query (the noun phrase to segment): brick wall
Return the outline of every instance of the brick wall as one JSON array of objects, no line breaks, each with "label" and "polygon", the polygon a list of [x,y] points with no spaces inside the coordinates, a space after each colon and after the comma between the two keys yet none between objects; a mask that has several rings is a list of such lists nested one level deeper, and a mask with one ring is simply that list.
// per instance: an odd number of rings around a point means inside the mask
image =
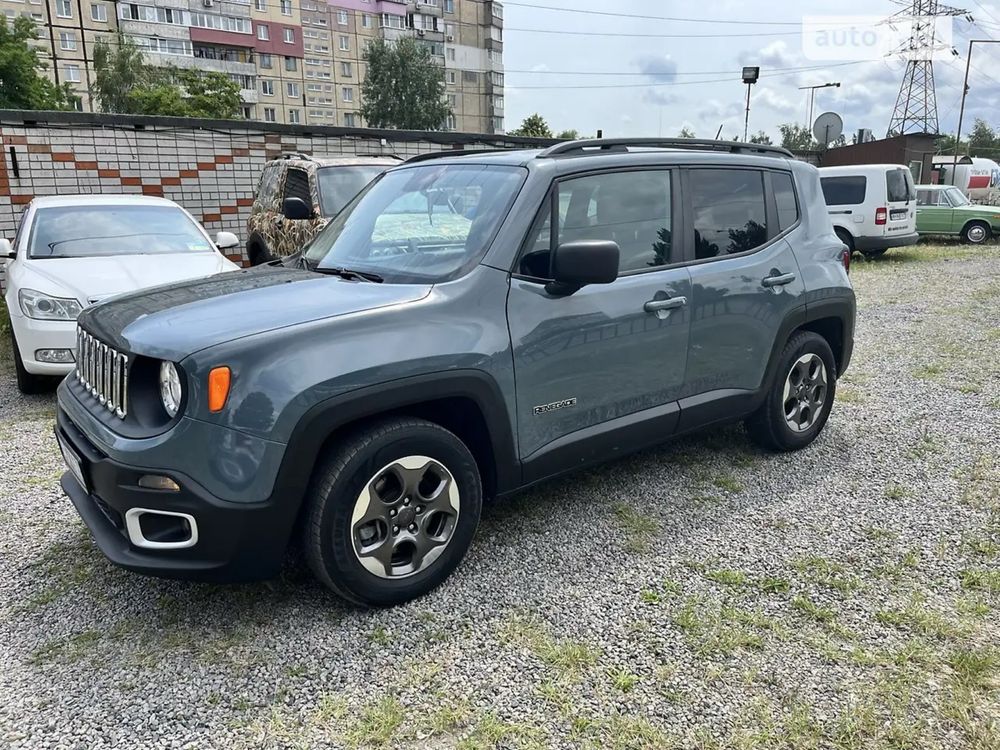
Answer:
[{"label": "brick wall", "polygon": [[[4,148],[0,165],[0,236],[12,238],[22,211],[34,196],[91,193],[156,195],[178,202],[200,220],[211,234],[221,230],[232,231],[245,241],[246,223],[258,179],[265,162],[284,153],[297,152],[315,155],[392,154],[405,158],[435,150],[529,147],[553,143],[506,136],[432,132],[389,131],[243,122],[70,113],[0,111],[0,136]],[[243,254],[229,256],[238,262],[246,260]]]}]

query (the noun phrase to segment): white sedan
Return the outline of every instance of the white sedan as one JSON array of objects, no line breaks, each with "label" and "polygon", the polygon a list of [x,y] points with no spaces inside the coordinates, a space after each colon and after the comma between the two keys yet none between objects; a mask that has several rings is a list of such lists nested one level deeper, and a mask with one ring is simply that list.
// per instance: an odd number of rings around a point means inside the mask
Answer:
[{"label": "white sedan", "polygon": [[83,308],[117,294],[238,269],[221,251],[240,244],[235,234],[220,231],[214,241],[194,218],[174,202],[162,198],[123,195],[36,198],[25,208],[13,242],[0,238],[0,258],[8,258],[6,301],[10,317],[17,382],[22,393],[37,392],[48,377],[68,374],[75,366],[76,319]]}]

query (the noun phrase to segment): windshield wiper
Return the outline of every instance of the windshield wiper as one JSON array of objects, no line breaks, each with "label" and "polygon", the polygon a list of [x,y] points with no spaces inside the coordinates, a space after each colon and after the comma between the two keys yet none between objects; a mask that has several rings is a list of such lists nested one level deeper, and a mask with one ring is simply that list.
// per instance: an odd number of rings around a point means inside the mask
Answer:
[{"label": "windshield wiper", "polygon": [[338,267],[326,268],[316,266],[310,269],[318,273],[338,276],[345,279],[356,279],[374,283],[382,283],[385,279],[376,273],[361,271]]}]

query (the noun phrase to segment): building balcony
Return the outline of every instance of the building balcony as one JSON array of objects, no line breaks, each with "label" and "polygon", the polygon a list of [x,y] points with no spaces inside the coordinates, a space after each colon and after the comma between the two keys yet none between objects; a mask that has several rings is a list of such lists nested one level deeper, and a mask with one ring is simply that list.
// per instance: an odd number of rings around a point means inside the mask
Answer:
[{"label": "building balcony", "polygon": [[240,89],[240,95],[241,99],[244,104],[255,104],[259,102],[259,92],[255,89]]}]

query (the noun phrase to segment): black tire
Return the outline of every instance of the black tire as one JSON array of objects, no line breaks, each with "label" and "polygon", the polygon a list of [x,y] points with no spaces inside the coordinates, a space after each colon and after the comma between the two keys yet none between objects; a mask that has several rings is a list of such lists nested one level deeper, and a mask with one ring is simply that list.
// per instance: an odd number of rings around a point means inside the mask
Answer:
[{"label": "black tire", "polygon": [[864,257],[869,260],[873,260],[882,257],[887,251],[887,249],[883,249],[869,250],[861,251]]},{"label": "black tire", "polygon": [[[465,444],[451,432],[431,422],[413,418],[389,418],[371,424],[345,437],[317,468],[307,493],[302,546],[308,565],[316,577],[335,593],[354,603],[380,607],[396,605],[424,595],[444,581],[460,563],[470,545],[479,521],[482,503],[482,485],[477,463]],[[454,478],[460,497],[459,511],[448,541],[438,557],[424,568],[405,576],[381,577],[364,567],[355,551],[352,518],[356,501],[364,488],[385,467],[406,456],[425,456],[441,464]]]},{"label": "black tire", "polygon": [[988,223],[981,221],[974,221],[967,224],[963,229],[961,237],[963,242],[976,245],[983,244],[989,241],[992,237],[992,229]]},{"label": "black tire", "polygon": [[835,227],[835,233],[841,241],[848,249],[852,255],[856,252],[853,237],[844,229],[840,227]]},{"label": "black tire", "polygon": [[27,395],[37,394],[45,390],[51,379],[37,375],[28,372],[25,368],[13,330],[11,328],[11,333],[10,337],[15,367],[17,385],[20,392]]},{"label": "black tire", "polygon": [[275,257],[267,250],[266,246],[257,241],[251,241],[248,245],[247,253],[249,262],[251,266],[261,265],[271,260]]},{"label": "black tire", "polygon": [[[835,398],[837,376],[835,359],[828,343],[823,337],[813,332],[803,331],[793,335],[784,348],[779,358],[778,366],[764,403],[745,422],[749,437],[763,448],[776,451],[793,451],[801,449],[811,444],[824,428]],[[822,406],[808,429],[799,432],[792,429],[785,418],[784,388],[794,365],[803,357],[810,354],[816,355],[821,359],[826,371],[826,391]]]}]

